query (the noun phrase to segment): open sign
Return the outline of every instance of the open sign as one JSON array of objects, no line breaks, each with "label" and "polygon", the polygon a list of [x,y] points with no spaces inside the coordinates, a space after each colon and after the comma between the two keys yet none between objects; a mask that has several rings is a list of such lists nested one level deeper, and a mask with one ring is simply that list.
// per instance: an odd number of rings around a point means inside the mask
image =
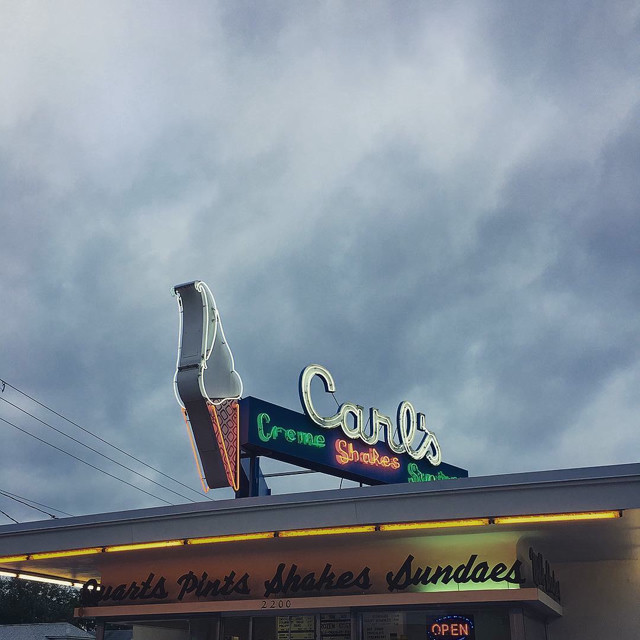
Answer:
[{"label": "open sign", "polygon": [[474,640],[475,637],[473,617],[458,615],[440,616],[427,624],[427,629],[429,640]]}]

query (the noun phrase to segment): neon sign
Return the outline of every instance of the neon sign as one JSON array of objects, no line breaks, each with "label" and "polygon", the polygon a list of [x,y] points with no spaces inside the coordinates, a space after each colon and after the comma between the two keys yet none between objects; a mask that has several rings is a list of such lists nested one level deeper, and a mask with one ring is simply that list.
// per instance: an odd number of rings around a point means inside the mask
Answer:
[{"label": "neon sign", "polygon": [[397,454],[383,440],[369,446],[359,440],[345,437],[342,429],[328,429],[319,426],[306,415],[253,397],[248,397],[240,400],[240,441],[242,449],[252,455],[263,455],[317,471],[368,484],[405,483],[413,478],[414,482],[432,480],[442,480],[468,476],[466,471],[443,462],[436,467],[426,459],[416,460],[406,455]]},{"label": "neon sign", "polygon": [[[272,563],[256,562],[240,550],[231,551],[227,558],[206,554],[196,561],[197,566],[179,565],[182,554],[173,556],[173,561],[160,567],[149,566],[139,575],[119,571],[108,573],[100,583],[94,578],[84,584],[81,594],[81,606],[109,606],[113,604],[148,604],[152,601],[177,602],[212,601],[222,599],[229,601],[243,599],[247,596],[270,598],[316,595],[382,594],[387,584],[407,593],[422,592],[418,583],[405,581],[405,565],[397,569],[397,556],[382,551],[389,547],[363,547],[357,542],[347,548],[353,551],[338,561],[323,556],[322,547],[317,551],[308,545]],[[453,579],[461,591],[466,591],[468,582],[486,582],[491,579],[485,573],[490,571],[494,581],[506,586],[515,580],[496,568],[507,566],[500,564],[491,569],[486,561],[479,561],[474,553],[467,562],[454,569],[460,558],[444,566],[439,565],[427,583],[434,585],[445,584]],[[426,635],[431,640],[454,638],[458,640],[474,640],[474,617],[456,614],[436,615],[426,617]],[[477,569],[482,568],[485,576],[479,576]],[[110,582],[115,577],[119,583]]]},{"label": "neon sign", "polygon": [[315,435],[311,433],[297,430],[292,428],[285,428],[274,425],[267,432],[264,425],[270,423],[270,418],[268,414],[263,412],[258,415],[257,420],[257,424],[258,436],[260,440],[266,443],[281,436],[289,443],[294,443],[321,448],[325,446],[325,437],[321,434]]},{"label": "neon sign", "polygon": [[521,586],[525,581],[522,572],[522,563],[517,559],[510,568],[505,563],[497,563],[492,567],[485,561],[478,562],[478,554],[472,554],[466,562],[456,566],[450,565],[434,567],[414,565],[415,557],[410,554],[396,573],[389,572],[386,577],[389,591],[401,591],[412,585],[447,584],[453,582],[459,585],[471,582],[477,584],[489,582],[497,583],[505,582]]},{"label": "neon sign", "polygon": [[473,640],[475,637],[473,617],[460,615],[449,615],[445,616],[441,616],[432,621],[427,624],[427,633],[429,640]]},{"label": "neon sign", "polygon": [[533,583],[544,591],[558,602],[561,602],[560,593],[560,584],[550,566],[541,553],[536,553],[532,547],[530,547],[528,553],[531,564]]},{"label": "neon sign", "polygon": [[323,382],[326,393],[335,393],[336,387],[333,378],[326,368],[315,363],[306,367],[301,373],[299,387],[301,403],[306,415],[316,424],[325,429],[341,428],[344,435],[351,439],[359,439],[369,445],[376,445],[382,438],[395,454],[407,454],[415,460],[427,459],[432,465],[437,466],[442,462],[440,445],[434,433],[427,429],[425,415],[417,412],[409,401],[401,402],[397,411],[395,431],[391,419],[373,407],[369,409],[369,418],[365,423],[364,414],[364,407],[347,401],[340,405],[336,414],[328,417],[321,416],[314,407],[311,397],[311,381],[316,376]]},{"label": "neon sign", "polygon": [[339,464],[345,465],[351,462],[358,462],[365,465],[369,465],[384,468],[390,468],[395,470],[400,468],[400,463],[397,457],[392,457],[385,455],[381,456],[375,448],[371,447],[366,452],[361,452],[355,449],[352,443],[347,443],[345,440],[339,439],[335,443],[335,448],[337,453],[336,459]]},{"label": "neon sign", "polygon": [[304,415],[252,398],[242,398],[243,385],[224,331],[216,302],[209,287],[201,280],[174,286],[180,313],[179,345],[174,384],[175,395],[181,408],[202,483],[203,489],[231,486],[238,496],[260,490],[258,464],[241,464],[241,457],[264,455],[326,473],[368,484],[419,482],[466,477],[467,471],[442,462],[441,450],[436,435],[427,428],[425,415],[416,411],[409,401],[399,403],[394,421],[371,406],[365,421],[365,407],[351,402],[342,403],[334,415],[322,416],[315,408],[311,395],[311,380],[319,377],[328,393],[335,392],[335,383],[329,371],[321,365],[311,364],[302,371],[299,383],[299,392]]},{"label": "neon sign", "polygon": [[437,474],[427,473],[423,473],[415,463],[408,463],[407,468],[409,476],[407,481],[411,483],[453,479],[452,477],[445,474],[440,470],[438,470]]},{"label": "neon sign", "polygon": [[178,300],[180,322],[178,355],[174,380],[174,391],[190,435],[192,447],[204,490],[215,487],[231,486],[236,492],[239,488],[240,474],[239,411],[237,400],[241,397],[243,388],[242,381],[235,369],[234,359],[224,333],[220,316],[215,300],[208,286],[201,280],[174,286],[174,292]]}]

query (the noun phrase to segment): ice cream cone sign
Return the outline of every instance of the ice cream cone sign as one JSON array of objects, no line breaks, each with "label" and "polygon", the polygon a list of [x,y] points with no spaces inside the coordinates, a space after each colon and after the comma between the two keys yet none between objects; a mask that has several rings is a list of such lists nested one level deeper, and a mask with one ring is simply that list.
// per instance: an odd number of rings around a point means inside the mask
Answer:
[{"label": "ice cream cone sign", "polygon": [[178,300],[180,316],[179,344],[174,386],[177,401],[181,407],[204,489],[230,486],[237,491],[239,486],[239,401],[243,390],[242,380],[235,369],[233,356],[226,339],[217,305],[209,287],[201,280],[174,286],[173,290]]}]

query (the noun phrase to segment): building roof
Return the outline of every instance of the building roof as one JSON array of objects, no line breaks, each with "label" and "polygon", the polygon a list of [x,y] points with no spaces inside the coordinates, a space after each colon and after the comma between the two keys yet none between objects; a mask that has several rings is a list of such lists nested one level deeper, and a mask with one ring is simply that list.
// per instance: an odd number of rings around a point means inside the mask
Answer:
[{"label": "building roof", "polygon": [[[555,548],[575,557],[608,554],[612,557],[624,558],[640,550],[640,463],[613,466],[513,474],[418,483],[379,486],[200,503],[84,516],[0,526],[0,557],[12,555],[223,535],[285,530],[430,520],[434,521],[519,515],[618,510],[625,513],[616,523],[592,523],[582,528],[574,523],[570,529],[556,524],[547,531],[543,525],[528,529],[527,534],[554,536]],[[53,560],[31,560],[13,565],[5,563],[1,567],[84,580],[93,577],[92,555],[81,558],[60,558]],[[522,524],[511,529],[520,535],[524,532]]]},{"label": "building roof", "polygon": [[0,625],[0,640],[62,640],[93,639],[94,635],[67,622],[58,622],[56,623],[18,624],[12,625]]}]

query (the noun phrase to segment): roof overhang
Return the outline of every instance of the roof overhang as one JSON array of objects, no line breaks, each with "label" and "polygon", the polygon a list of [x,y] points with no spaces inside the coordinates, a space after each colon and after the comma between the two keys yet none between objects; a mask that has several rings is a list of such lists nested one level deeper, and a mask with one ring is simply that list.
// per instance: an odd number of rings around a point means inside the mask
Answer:
[{"label": "roof overhang", "polygon": [[[362,526],[371,528],[364,535],[376,536],[385,535],[378,525],[411,522],[444,522],[445,526],[429,529],[428,536],[482,536],[503,536],[515,540],[528,540],[545,549],[545,558],[557,562],[638,557],[640,548],[640,464],[471,478],[410,485],[394,485],[201,503],[52,520],[0,527],[0,557],[30,556],[14,562],[0,561],[0,570],[28,572],[80,581],[100,577],[98,565],[106,562],[102,548],[193,539],[286,531]],[[496,524],[500,516],[597,512],[620,511],[623,517],[611,520],[513,523]],[[155,549],[133,549],[111,554],[108,562],[128,561],[161,553],[166,557],[184,553],[179,544],[174,547]],[[46,558],[38,555],[53,552],[97,548],[100,552],[100,563],[95,562],[96,555],[80,554]],[[275,540],[246,540],[224,544],[264,545],[277,544]],[[452,522],[482,520],[462,529]],[[417,529],[412,535],[425,535],[425,530]]]}]

